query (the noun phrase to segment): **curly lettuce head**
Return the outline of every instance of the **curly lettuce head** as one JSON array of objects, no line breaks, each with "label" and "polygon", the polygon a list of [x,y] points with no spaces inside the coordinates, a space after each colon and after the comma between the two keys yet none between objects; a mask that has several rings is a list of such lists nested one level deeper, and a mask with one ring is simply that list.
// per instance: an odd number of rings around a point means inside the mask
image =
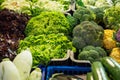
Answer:
[{"label": "curly lettuce head", "polygon": [[120,27],[120,6],[113,6],[105,10],[104,16],[103,19],[106,26],[106,28],[111,29],[118,30]]}]

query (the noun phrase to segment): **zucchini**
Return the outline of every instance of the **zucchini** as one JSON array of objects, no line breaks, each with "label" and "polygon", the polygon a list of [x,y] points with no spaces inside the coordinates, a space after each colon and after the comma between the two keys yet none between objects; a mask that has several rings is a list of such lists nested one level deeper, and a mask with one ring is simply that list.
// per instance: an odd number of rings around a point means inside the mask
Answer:
[{"label": "zucchini", "polygon": [[86,79],[87,78],[86,80],[94,80],[93,77],[92,72],[88,72],[87,75]]},{"label": "zucchini", "polygon": [[92,66],[92,72],[94,80],[110,80],[106,72],[105,71],[105,70],[101,62],[97,61],[95,62],[93,62],[91,68]]},{"label": "zucchini", "polygon": [[116,62],[113,58],[109,57],[105,57],[101,59],[101,61],[103,65],[106,69],[107,71],[111,76],[114,80],[120,80],[120,67],[119,63]]}]

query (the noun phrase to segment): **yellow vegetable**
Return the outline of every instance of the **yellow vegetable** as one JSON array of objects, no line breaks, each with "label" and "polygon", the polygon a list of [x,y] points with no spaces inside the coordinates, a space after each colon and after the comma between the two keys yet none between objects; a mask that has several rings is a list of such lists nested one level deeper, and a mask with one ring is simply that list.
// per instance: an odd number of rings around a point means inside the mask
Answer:
[{"label": "yellow vegetable", "polygon": [[113,40],[113,34],[115,31],[114,30],[106,29],[105,31],[104,29],[104,33],[103,44],[105,49],[111,49],[116,47],[116,42],[117,41]]},{"label": "yellow vegetable", "polygon": [[117,48],[113,48],[110,54],[110,56],[114,59],[119,63],[120,63],[120,48],[116,47]]}]

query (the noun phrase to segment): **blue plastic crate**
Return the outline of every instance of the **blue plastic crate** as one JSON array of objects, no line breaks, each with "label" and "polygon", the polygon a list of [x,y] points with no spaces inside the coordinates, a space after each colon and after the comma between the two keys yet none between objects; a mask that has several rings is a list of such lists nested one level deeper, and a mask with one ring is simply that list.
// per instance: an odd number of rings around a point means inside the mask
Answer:
[{"label": "blue plastic crate", "polygon": [[46,80],[49,80],[50,76],[51,78],[53,74],[58,73],[63,73],[69,75],[75,75],[86,74],[86,73],[91,71],[91,67],[87,67],[73,66],[48,66],[47,69]]},{"label": "blue plastic crate", "polygon": [[42,65],[37,66],[41,69],[42,73],[42,79],[40,80],[45,80],[46,75],[45,77],[46,73],[46,67]]}]

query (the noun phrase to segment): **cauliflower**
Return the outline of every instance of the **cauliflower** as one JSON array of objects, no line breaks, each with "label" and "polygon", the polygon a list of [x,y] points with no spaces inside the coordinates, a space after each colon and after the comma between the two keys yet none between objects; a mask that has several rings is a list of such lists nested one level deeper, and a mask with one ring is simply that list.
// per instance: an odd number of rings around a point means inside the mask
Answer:
[{"label": "cauliflower", "polygon": [[64,6],[58,2],[54,1],[46,0],[38,0],[37,4],[38,2],[38,5],[43,5],[41,7],[48,10],[53,11],[59,11],[63,12],[64,10]]},{"label": "cauliflower", "polygon": [[120,63],[120,48],[118,47],[114,48],[113,48],[110,54],[110,56],[114,59],[119,63]]},{"label": "cauliflower", "polygon": [[102,27],[98,25],[94,22],[90,21],[92,22],[88,21],[82,21],[84,22],[80,22],[82,23],[80,24],[75,27],[74,26],[73,33],[73,40],[72,41],[74,46],[78,49],[80,49],[88,45],[98,46],[102,47],[103,45],[103,33],[104,31]]},{"label": "cauliflower", "polygon": [[6,0],[0,5],[4,8],[5,8],[13,10],[19,12],[23,12],[21,11],[23,7],[30,7],[30,5],[28,1],[24,0]]}]

